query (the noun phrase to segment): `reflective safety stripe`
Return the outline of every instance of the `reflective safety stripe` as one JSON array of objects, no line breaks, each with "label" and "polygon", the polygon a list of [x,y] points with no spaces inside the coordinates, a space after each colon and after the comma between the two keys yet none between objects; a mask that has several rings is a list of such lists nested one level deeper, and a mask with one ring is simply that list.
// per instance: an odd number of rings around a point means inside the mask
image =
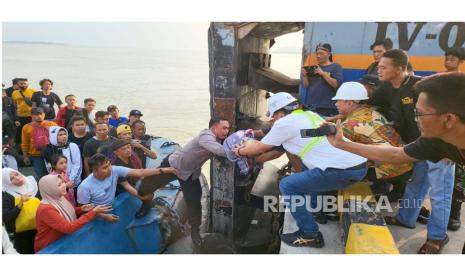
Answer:
[{"label": "reflective safety stripe", "polygon": [[[299,109],[292,112],[292,114],[295,114],[306,115],[310,122],[311,127],[314,128],[318,128],[319,124],[323,122],[323,120],[319,115]],[[310,140],[303,148],[298,154],[298,155],[301,160],[317,145],[324,141],[325,137],[317,137],[310,139]]]},{"label": "reflective safety stripe", "polygon": [[317,145],[321,143],[324,139],[324,137],[319,137],[312,139],[312,141],[306,144],[304,148],[298,153],[299,158],[302,160],[303,160],[306,155]]}]

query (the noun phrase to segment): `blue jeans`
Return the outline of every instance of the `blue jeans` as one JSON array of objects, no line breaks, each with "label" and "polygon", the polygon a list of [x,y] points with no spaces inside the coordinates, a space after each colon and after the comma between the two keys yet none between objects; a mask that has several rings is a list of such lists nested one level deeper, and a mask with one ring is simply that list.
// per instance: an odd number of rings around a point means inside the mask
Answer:
[{"label": "blue jeans", "polygon": [[431,202],[431,214],[427,226],[427,239],[440,240],[444,239],[446,235],[451,205],[451,201],[454,184],[455,166],[446,164],[441,161],[435,163],[428,161],[417,161],[414,165],[413,173],[409,182],[407,183],[403,197],[400,201],[399,211],[396,217],[400,222],[408,226],[414,227],[424,200],[429,190]]},{"label": "blue jeans", "polygon": [[[318,168],[311,169],[296,173],[282,179],[279,186],[281,193],[284,197],[284,201],[291,210],[291,213],[300,230],[306,234],[315,234],[319,232],[318,224],[314,220],[312,213],[306,208],[309,204],[306,202],[309,196],[323,192],[341,189],[349,186],[355,182],[360,181],[366,175],[367,169],[366,167],[362,169],[335,169],[329,168],[324,171]],[[291,206],[292,201],[288,196],[302,196],[304,200],[303,206]]]},{"label": "blue jeans", "polygon": [[48,174],[45,164],[44,158],[40,156],[29,156],[29,158],[35,174],[38,179],[42,178],[43,176]]}]

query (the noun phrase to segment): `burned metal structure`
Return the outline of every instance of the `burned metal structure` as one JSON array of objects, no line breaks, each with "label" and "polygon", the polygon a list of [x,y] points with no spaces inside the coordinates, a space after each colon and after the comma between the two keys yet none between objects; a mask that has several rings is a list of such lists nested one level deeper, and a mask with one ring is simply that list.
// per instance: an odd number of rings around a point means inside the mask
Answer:
[{"label": "burned metal structure", "polygon": [[[231,132],[240,129],[252,128],[257,129],[264,123],[259,119],[266,113],[266,96],[267,92],[285,91],[297,94],[300,80],[291,78],[271,68],[270,69],[272,55],[268,52],[274,43],[274,38],[289,33],[299,31],[304,28],[304,23],[225,23],[215,22],[210,24],[208,36],[210,77],[210,104],[211,116],[219,116],[227,119],[232,124]],[[248,252],[275,252],[274,245],[279,244],[277,232],[280,226],[277,221],[279,214],[267,213],[263,212],[263,199],[249,193],[262,167],[255,165],[253,174],[245,178],[241,176],[233,163],[223,158],[216,157],[212,159],[211,170],[211,218],[210,231],[222,234],[235,243],[238,248],[244,248]],[[277,180],[269,179],[275,186]]]}]

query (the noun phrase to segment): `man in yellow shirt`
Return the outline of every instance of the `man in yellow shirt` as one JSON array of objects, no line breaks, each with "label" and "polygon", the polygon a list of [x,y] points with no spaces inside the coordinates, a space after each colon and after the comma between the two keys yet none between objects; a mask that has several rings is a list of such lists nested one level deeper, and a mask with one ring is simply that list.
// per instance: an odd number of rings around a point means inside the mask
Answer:
[{"label": "man in yellow shirt", "polygon": [[32,96],[36,91],[33,89],[28,87],[28,81],[25,77],[18,80],[17,86],[20,88],[12,92],[12,100],[14,101],[16,108],[16,118],[15,123],[18,128],[16,134],[15,142],[18,144],[21,142],[21,135],[23,126],[31,122],[31,114],[32,102],[31,100]]}]

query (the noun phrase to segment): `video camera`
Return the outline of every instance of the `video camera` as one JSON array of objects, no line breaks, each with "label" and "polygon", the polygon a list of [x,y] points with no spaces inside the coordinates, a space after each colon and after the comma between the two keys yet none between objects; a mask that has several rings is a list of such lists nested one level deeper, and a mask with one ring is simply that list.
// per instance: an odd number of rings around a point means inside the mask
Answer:
[{"label": "video camera", "polygon": [[301,138],[307,138],[324,136],[328,135],[332,135],[336,134],[337,130],[335,126],[330,124],[327,124],[315,129],[302,129],[300,130],[301,134]]},{"label": "video camera", "polygon": [[303,67],[306,72],[308,77],[312,77],[319,78],[322,77],[314,71],[319,67],[317,65],[313,65],[311,66],[305,66]]}]

